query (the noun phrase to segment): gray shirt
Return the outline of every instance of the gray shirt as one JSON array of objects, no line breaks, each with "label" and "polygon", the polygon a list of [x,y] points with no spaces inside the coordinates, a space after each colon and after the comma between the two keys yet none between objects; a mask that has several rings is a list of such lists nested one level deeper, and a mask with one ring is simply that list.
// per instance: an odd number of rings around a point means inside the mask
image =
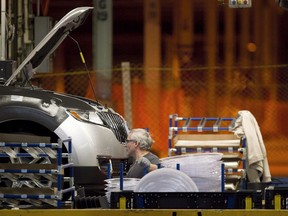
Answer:
[{"label": "gray shirt", "polygon": [[[146,169],[142,167],[134,161],[134,162],[130,168],[127,174],[127,178],[142,178],[148,171],[146,167]],[[160,161],[158,157],[154,154],[150,152],[143,156],[148,159],[151,163],[156,165],[160,163]]]}]

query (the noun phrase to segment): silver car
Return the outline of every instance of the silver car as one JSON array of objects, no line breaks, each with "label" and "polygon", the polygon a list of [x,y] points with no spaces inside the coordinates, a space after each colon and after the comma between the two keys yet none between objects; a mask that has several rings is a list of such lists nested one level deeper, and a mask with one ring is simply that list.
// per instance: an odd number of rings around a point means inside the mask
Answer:
[{"label": "silver car", "polygon": [[[127,157],[125,149],[123,145],[126,139],[128,130],[127,125],[123,117],[108,107],[102,105],[98,102],[81,97],[58,93],[25,85],[33,76],[33,70],[38,67],[46,56],[55,50],[70,32],[82,24],[93,9],[92,7],[81,7],[73,10],[63,17],[39,44],[35,48],[13,73],[8,78],[2,77],[2,83],[0,86],[0,142],[3,141],[3,136],[9,134],[19,138],[22,142],[29,141],[24,137],[34,136],[47,138],[51,142],[57,142],[58,139],[66,139],[71,136],[72,142],[72,157],[76,170],[75,182],[80,182],[85,183],[82,177],[84,172],[88,184],[89,168],[97,169],[100,173],[107,168],[107,163],[112,164],[116,170],[120,162],[127,162]],[[26,158],[25,160],[31,163],[41,163],[41,162]],[[15,161],[10,159],[8,163],[22,163],[19,160]],[[19,76],[22,72],[21,80],[19,83]],[[35,147],[32,151],[38,151]],[[48,160],[42,163],[49,163]]]}]

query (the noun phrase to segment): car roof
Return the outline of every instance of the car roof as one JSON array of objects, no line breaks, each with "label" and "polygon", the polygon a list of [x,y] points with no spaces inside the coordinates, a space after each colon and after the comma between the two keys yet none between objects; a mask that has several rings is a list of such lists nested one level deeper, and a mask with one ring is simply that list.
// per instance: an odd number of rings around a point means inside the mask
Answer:
[{"label": "car roof", "polygon": [[27,79],[30,80],[33,76],[33,70],[38,67],[45,58],[54,51],[69,34],[72,31],[78,27],[83,24],[87,17],[93,9],[93,7],[79,7],[72,10],[65,15],[49,32],[40,42],[29,54],[19,66],[6,81],[4,85],[7,86],[13,83],[16,77],[21,71],[26,70],[26,76],[28,75]]}]

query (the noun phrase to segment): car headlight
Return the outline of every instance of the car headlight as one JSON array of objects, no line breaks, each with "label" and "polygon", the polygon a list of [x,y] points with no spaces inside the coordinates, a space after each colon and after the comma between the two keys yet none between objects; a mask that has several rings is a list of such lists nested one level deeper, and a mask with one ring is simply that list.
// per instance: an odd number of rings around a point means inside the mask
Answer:
[{"label": "car headlight", "polygon": [[76,110],[68,110],[68,112],[71,116],[80,121],[88,122],[98,124],[103,124],[102,120],[99,117],[94,111],[90,111]]}]

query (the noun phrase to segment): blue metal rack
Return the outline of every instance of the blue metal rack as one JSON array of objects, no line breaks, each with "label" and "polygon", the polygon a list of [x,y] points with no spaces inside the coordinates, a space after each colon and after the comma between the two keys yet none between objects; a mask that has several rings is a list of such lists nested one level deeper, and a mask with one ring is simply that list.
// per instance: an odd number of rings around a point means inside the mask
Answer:
[{"label": "blue metal rack", "polygon": [[[241,178],[241,188],[246,190],[246,171],[245,173],[246,165],[246,138],[239,140],[240,145],[234,146],[220,145],[216,147],[205,145],[205,140],[201,140],[201,144],[197,145],[185,146],[184,147],[176,146],[174,142],[175,138],[179,137],[183,134],[206,135],[210,134],[218,136],[222,136],[224,134],[230,134],[237,118],[227,117],[222,118],[218,117],[180,117],[176,114],[171,114],[169,117],[169,124],[168,147],[168,156],[185,154],[189,153],[212,152],[229,153],[231,157],[236,156],[235,160],[241,161],[241,165],[236,168],[231,168],[224,165],[223,172],[223,180],[222,187],[222,191],[224,191],[224,183],[229,177],[237,175]],[[193,140],[187,140],[191,142]]]},{"label": "blue metal rack", "polygon": [[[13,160],[21,158],[27,158],[38,159],[51,157],[56,159],[56,163],[50,164],[17,163],[0,163],[0,182],[6,180],[8,175],[13,176],[13,182],[21,185],[21,181],[27,181],[31,180],[31,175],[33,176],[32,180],[34,184],[38,185],[38,187],[31,188],[27,187],[0,187],[0,200],[8,205],[10,202],[14,204],[16,203],[20,203],[20,201],[33,199],[34,200],[42,201],[58,208],[62,208],[63,204],[62,198],[64,193],[71,193],[71,207],[73,203],[75,194],[73,162],[71,157],[72,149],[72,140],[69,138],[65,140],[59,140],[58,143],[22,143],[0,142],[0,150],[1,152],[0,157],[9,158]],[[47,181],[52,179],[53,183],[57,183],[57,188],[53,188],[41,187],[41,181],[43,181],[43,177],[47,177]],[[63,190],[64,169],[69,169],[70,173],[69,180],[69,187],[64,189]],[[54,151],[50,154],[39,152],[35,154],[34,148],[38,149],[49,148]],[[63,153],[62,150],[63,145],[66,145],[68,153]],[[28,148],[28,152],[24,153],[18,151],[22,148]],[[67,157],[67,163],[63,165],[63,157]],[[13,150],[17,148],[17,152]],[[38,178],[40,182],[36,182]],[[19,202],[15,202],[17,199]],[[29,152],[30,148],[31,152]]]}]

